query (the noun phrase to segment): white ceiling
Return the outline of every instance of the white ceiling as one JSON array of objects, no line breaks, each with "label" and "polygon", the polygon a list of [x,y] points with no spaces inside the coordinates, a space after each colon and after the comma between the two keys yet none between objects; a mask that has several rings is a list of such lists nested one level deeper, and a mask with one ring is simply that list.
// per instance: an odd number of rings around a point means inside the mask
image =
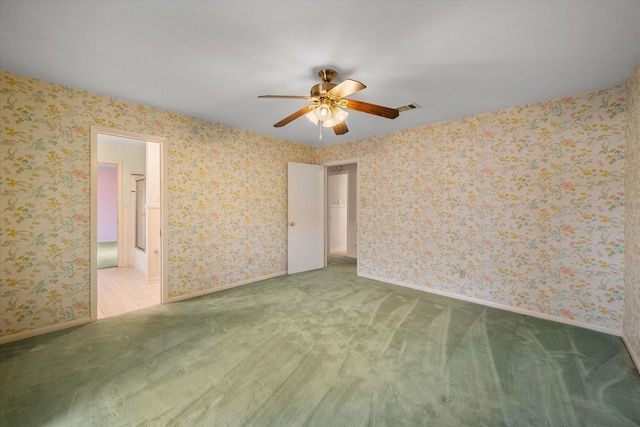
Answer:
[{"label": "white ceiling", "polygon": [[[561,96],[623,84],[640,57],[640,1],[250,1],[0,1],[0,68],[8,71],[302,143],[316,145],[343,142]],[[316,72],[326,66],[340,72],[337,82],[350,77],[368,86],[351,98],[395,108],[413,102],[423,107],[391,120],[352,111],[347,120],[350,132],[339,138],[326,128],[320,141],[317,128],[303,117],[280,129],[271,125],[306,105],[304,100],[258,99],[263,94],[306,95],[318,80]]]}]

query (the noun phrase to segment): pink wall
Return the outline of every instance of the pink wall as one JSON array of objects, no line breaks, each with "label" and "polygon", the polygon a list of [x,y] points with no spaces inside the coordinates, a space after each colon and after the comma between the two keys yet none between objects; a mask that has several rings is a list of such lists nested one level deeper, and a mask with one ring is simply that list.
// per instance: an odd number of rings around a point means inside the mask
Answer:
[{"label": "pink wall", "polygon": [[101,164],[98,168],[98,242],[104,242],[117,241],[117,210],[118,186],[117,167],[105,166]]}]

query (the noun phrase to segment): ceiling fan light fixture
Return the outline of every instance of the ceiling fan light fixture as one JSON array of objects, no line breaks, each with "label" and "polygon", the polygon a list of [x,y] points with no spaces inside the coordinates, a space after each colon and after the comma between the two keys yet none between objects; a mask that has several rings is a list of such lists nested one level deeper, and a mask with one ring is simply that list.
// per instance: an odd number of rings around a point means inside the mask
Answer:
[{"label": "ceiling fan light fixture", "polygon": [[320,106],[315,109],[315,114],[318,120],[324,122],[325,120],[329,120],[332,116],[332,112],[331,107],[327,104],[321,104]]},{"label": "ceiling fan light fixture", "polygon": [[333,127],[342,122],[346,119],[349,113],[345,111],[338,107],[334,106],[332,110],[332,114],[330,118],[322,122],[324,127]]},{"label": "ceiling fan light fixture", "polygon": [[316,115],[315,110],[313,110],[305,114],[305,115],[313,125],[317,125],[318,121],[319,121]]},{"label": "ceiling fan light fixture", "polygon": [[[320,139],[323,127],[331,127],[336,135],[344,135],[349,131],[345,121],[348,115],[344,109],[354,110],[390,119],[398,118],[400,111],[404,111],[405,107],[396,109],[346,98],[367,87],[360,82],[352,79],[347,79],[338,84],[332,83],[337,74],[334,70],[322,69],[318,74],[322,81],[311,88],[309,96],[291,95],[263,95],[258,98],[273,98],[302,99],[313,103],[296,111],[273,125],[276,129],[282,127],[304,115],[316,126],[321,122],[320,131]],[[407,109],[418,108],[417,104],[406,106]]]}]

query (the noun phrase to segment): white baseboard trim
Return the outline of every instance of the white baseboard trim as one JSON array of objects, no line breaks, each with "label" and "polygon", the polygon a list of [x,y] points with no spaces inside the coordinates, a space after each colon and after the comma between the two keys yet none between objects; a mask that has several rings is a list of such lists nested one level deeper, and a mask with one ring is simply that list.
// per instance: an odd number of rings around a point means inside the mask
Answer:
[{"label": "white baseboard trim", "polygon": [[7,343],[24,339],[48,333],[65,329],[90,323],[90,317],[84,318],[62,323],[40,328],[30,330],[13,334],[0,337],[0,345]]},{"label": "white baseboard trim", "polygon": [[619,330],[565,318],[521,308],[509,306],[480,299],[452,293],[431,288],[423,287],[410,284],[398,281],[381,278],[366,274],[358,274],[359,276],[386,283],[418,290],[425,292],[487,306],[529,316],[557,322],[588,329],[613,335],[623,337],[622,331]]},{"label": "white baseboard trim", "polygon": [[[358,276],[390,284],[465,301],[530,316],[593,330],[621,337],[637,370],[640,374],[640,358],[634,351],[629,341],[621,331],[573,320],[520,308],[508,306],[479,299],[451,293],[430,288],[422,287],[398,281],[380,278],[372,275],[358,273]],[[11,342],[90,323],[90,317],[71,321],[0,337],[0,345]],[[197,292],[168,299],[167,303],[176,302],[209,294],[288,274],[285,270],[276,273]]]},{"label": "white baseboard trim", "polygon": [[160,277],[155,277],[157,278],[150,278],[152,279],[147,278],[146,280],[146,284],[148,285],[157,284],[155,283],[160,283]]},{"label": "white baseboard trim", "polygon": [[[0,336],[0,345],[7,343],[24,339],[39,335],[70,328],[90,323],[91,321],[90,317],[84,318],[45,327],[12,334],[4,336]],[[286,270],[276,273],[255,278],[219,287],[201,291],[168,299],[165,303],[170,303],[197,297],[220,291],[237,287],[287,274]]]},{"label": "white baseboard trim", "polygon": [[639,374],[640,374],[640,356],[638,355],[634,352],[630,342],[629,342],[627,338],[623,333],[622,335],[622,339],[635,366]]},{"label": "white baseboard trim", "polygon": [[268,279],[288,274],[284,271],[279,272],[242,281],[217,287],[183,295],[168,298],[166,303],[171,303],[202,296],[221,291],[249,284]]}]

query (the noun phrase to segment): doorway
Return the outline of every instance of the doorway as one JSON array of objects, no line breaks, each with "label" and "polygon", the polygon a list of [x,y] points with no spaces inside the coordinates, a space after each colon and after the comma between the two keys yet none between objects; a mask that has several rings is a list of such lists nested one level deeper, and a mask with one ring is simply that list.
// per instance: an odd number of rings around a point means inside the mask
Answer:
[{"label": "doorway", "polygon": [[[166,147],[164,138],[96,127],[92,127],[91,144],[92,177],[91,182],[91,231],[91,317],[92,321],[160,304],[167,299],[166,294],[163,265],[165,260],[161,231],[165,222],[162,213],[166,202],[162,177],[164,172],[163,153]],[[102,163],[107,164],[117,164],[118,194],[114,198],[113,191],[105,193],[105,184],[100,173]],[[117,262],[105,264],[99,250],[106,239],[113,239],[115,234]],[[117,217],[114,234],[112,216],[114,210]]]},{"label": "doorway", "polygon": [[[347,202],[348,198],[348,174],[345,172],[340,173],[328,174],[328,195],[329,217],[328,226],[329,230],[328,249],[330,254],[337,254],[346,255],[347,251],[347,238],[348,206]],[[341,168],[337,166],[334,168]]]},{"label": "doorway", "polygon": [[336,262],[342,257],[347,257],[357,261],[358,255],[358,168],[357,161],[349,161],[325,165],[327,173],[327,212],[326,233],[327,263]]}]

